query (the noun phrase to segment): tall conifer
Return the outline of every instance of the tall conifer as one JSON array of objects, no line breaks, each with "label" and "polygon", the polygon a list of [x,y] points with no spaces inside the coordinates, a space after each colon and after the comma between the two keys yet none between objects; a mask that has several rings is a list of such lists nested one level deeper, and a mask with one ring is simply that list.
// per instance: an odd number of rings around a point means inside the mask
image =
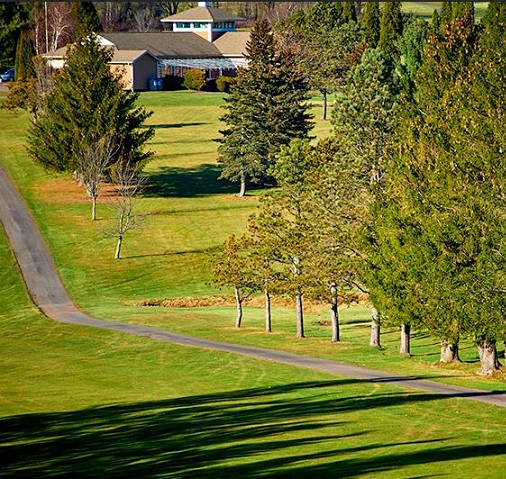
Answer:
[{"label": "tall conifer", "polygon": [[248,67],[239,72],[238,79],[226,101],[227,112],[221,119],[228,127],[220,132],[224,136],[218,140],[221,144],[218,149],[219,156],[218,160],[222,168],[221,177],[241,182],[240,196],[245,194],[246,180],[256,182],[264,180],[281,146],[289,144],[292,138],[305,138],[312,127],[311,116],[308,112],[307,97],[307,80],[296,67],[293,56],[289,52],[279,48],[276,44],[273,32],[267,20],[263,20],[256,23],[247,46]]}]

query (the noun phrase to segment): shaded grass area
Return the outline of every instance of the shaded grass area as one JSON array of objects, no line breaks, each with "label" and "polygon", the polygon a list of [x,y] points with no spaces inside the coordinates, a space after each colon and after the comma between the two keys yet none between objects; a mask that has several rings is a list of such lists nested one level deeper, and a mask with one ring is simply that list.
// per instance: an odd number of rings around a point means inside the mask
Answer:
[{"label": "shaded grass area", "polygon": [[251,477],[343,477],[427,477],[478,477],[484,460],[487,464],[487,477],[500,477],[501,469],[506,463],[506,448],[500,426],[505,424],[488,409],[484,411],[490,421],[481,431],[469,429],[469,408],[458,400],[444,400],[433,395],[402,393],[381,388],[370,394],[360,381],[346,380],[293,382],[271,387],[252,388],[209,394],[200,394],[172,399],[95,407],[67,412],[32,414],[0,419],[0,447],[5,457],[0,477],[13,477],[21,473],[30,477],[59,477],[78,473],[80,477],[175,477],[182,478]]}]

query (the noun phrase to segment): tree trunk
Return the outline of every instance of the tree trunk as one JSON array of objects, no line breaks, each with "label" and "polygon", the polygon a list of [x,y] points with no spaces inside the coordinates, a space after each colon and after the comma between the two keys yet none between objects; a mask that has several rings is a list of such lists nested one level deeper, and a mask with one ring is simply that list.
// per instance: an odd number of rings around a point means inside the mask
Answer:
[{"label": "tree trunk", "polygon": [[266,290],[264,291],[265,305],[265,330],[266,332],[270,332],[272,331],[271,324],[271,303],[270,296],[269,292]]},{"label": "tree trunk", "polygon": [[297,332],[297,337],[300,338],[305,338],[304,333],[303,312],[303,308],[302,295],[303,294],[299,293],[296,296],[296,310]]},{"label": "tree trunk", "polygon": [[400,353],[403,354],[410,355],[410,332],[411,326],[408,324],[402,324],[401,327],[401,336]]},{"label": "tree trunk", "polygon": [[496,345],[495,341],[482,340],[478,342],[477,346],[480,359],[481,367],[479,374],[486,375],[490,375],[497,371],[502,367],[498,359]]},{"label": "tree trunk", "polygon": [[326,120],[327,118],[327,91],[325,90],[323,91],[322,92],[322,107],[321,118],[322,120]]},{"label": "tree trunk", "polygon": [[461,362],[459,355],[459,349],[458,342],[450,342],[442,339],[441,343],[440,362],[445,363],[450,363]]},{"label": "tree trunk", "polygon": [[92,221],[95,221],[96,219],[96,210],[97,200],[96,196],[92,196]]},{"label": "tree trunk", "polygon": [[331,342],[339,342],[340,340],[339,318],[338,305],[338,300],[337,287],[334,283],[331,287],[331,309],[330,307],[331,315],[331,323],[332,331]]},{"label": "tree trunk", "polygon": [[380,318],[378,310],[374,306],[371,310],[372,319],[371,324],[371,329],[369,346],[374,347],[381,348],[380,341]]},{"label": "tree trunk", "polygon": [[244,175],[242,175],[240,181],[240,191],[238,196],[240,197],[244,197],[246,192],[246,180]]},{"label": "tree trunk", "polygon": [[122,236],[119,236],[118,238],[116,250],[115,257],[115,259],[120,259],[121,250],[122,244],[123,239]]},{"label": "tree trunk", "polygon": [[236,305],[237,311],[237,315],[235,325],[236,329],[241,327],[242,317],[242,299],[240,295],[240,291],[238,287],[234,287],[235,293]]}]

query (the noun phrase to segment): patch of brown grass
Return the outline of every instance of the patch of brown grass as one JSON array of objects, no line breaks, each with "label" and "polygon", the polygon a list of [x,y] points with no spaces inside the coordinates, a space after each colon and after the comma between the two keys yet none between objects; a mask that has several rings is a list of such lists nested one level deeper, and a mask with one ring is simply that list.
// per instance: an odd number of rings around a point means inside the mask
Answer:
[{"label": "patch of brown grass", "polygon": [[[68,178],[51,178],[37,183],[35,187],[38,197],[43,198],[44,202],[51,204],[84,204],[89,202],[90,200],[86,193],[85,189],[72,179]],[[102,183],[99,194],[101,198],[108,197],[114,197],[116,194],[116,189],[112,184]]]},{"label": "patch of brown grass", "polygon": [[[225,306],[232,307],[236,305],[235,300],[232,296],[218,295],[213,296],[193,297],[187,297],[167,299],[151,299],[135,301],[129,304],[140,307],[155,307],[178,308],[192,308],[215,307]],[[277,308],[284,308],[289,309],[294,307],[294,300],[286,297],[273,297],[271,300],[271,306]],[[304,299],[304,310],[312,312],[328,307],[327,303],[320,301],[315,301]],[[262,296],[246,298],[243,303],[244,306],[251,307],[263,308],[265,304]]]}]

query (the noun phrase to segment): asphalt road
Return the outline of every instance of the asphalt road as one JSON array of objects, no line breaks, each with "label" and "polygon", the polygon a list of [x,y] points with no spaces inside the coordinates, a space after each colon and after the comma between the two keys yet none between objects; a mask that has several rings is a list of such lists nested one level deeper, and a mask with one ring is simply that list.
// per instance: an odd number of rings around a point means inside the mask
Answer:
[{"label": "asphalt road", "polygon": [[503,407],[506,407],[506,395],[500,392],[489,392],[446,385],[414,377],[393,375],[389,373],[326,360],[276,351],[206,340],[172,333],[156,328],[111,322],[90,317],[77,309],[68,296],[56,270],[49,252],[27,207],[3,169],[0,167],[0,220],[3,224],[29,292],[34,302],[47,317],[55,321],[117,331],[160,341],[179,344],[184,346],[218,350],[320,371],[359,379],[375,383],[390,383],[400,387],[452,397],[466,398]]}]

